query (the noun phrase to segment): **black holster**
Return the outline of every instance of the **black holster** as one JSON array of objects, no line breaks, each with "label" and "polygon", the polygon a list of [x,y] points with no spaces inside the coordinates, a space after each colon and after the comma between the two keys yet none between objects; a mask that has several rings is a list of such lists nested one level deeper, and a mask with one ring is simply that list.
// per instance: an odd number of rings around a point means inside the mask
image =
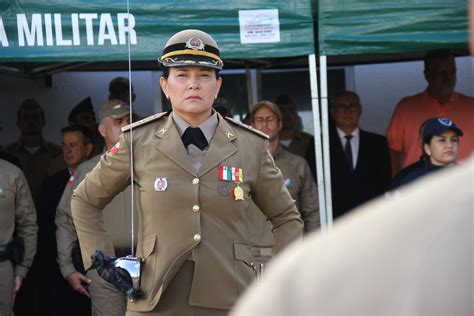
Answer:
[{"label": "black holster", "polygon": [[13,239],[7,246],[7,251],[10,261],[15,265],[16,265],[22,262],[24,255],[25,250],[24,239],[19,236],[15,235]]},{"label": "black holster", "polygon": [[74,266],[76,270],[77,271],[83,274],[87,273],[86,272],[83,263],[81,251],[79,242],[77,239],[76,242],[74,246],[71,251],[71,258]]}]

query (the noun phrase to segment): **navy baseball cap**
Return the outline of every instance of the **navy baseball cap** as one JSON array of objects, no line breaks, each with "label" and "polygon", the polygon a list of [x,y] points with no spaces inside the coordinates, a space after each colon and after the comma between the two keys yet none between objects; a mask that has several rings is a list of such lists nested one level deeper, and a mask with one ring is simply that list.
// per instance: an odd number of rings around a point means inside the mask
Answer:
[{"label": "navy baseball cap", "polygon": [[462,130],[457,127],[453,121],[445,117],[440,118],[433,118],[428,120],[424,125],[422,133],[422,137],[424,142],[430,141],[433,136],[440,136],[444,132],[448,130],[452,130],[459,136],[463,136]]}]

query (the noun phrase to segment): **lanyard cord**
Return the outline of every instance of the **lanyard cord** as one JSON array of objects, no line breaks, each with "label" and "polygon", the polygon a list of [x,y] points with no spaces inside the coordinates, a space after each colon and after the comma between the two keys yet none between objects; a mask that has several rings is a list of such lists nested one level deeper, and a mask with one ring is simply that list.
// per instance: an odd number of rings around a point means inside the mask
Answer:
[{"label": "lanyard cord", "polygon": [[[133,151],[134,153],[133,142],[133,128],[130,128],[130,171],[131,201],[131,256],[134,257],[135,255],[134,243],[135,235],[134,227],[135,215],[134,190],[134,158]],[[133,110],[132,89],[131,66],[131,56],[130,33],[130,15],[129,0],[127,0],[127,8],[128,30],[127,34],[128,39],[127,43],[128,51],[128,68],[129,90],[129,107],[130,105],[129,122],[132,123],[133,121]]]}]

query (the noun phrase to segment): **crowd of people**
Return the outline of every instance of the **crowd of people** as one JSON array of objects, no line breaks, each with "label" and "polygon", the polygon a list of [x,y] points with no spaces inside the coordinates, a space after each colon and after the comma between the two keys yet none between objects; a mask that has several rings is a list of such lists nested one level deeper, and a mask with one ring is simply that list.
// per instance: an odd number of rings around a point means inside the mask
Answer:
[{"label": "crowd of people", "polygon": [[[219,73],[223,66],[217,43],[206,33],[194,29],[176,33],[165,46],[160,62],[163,72],[159,83],[173,110],[141,120],[129,108],[136,95],[129,91],[129,80],[118,76],[109,83],[109,99],[100,107],[98,124],[90,98],[83,99],[70,113],[67,126],[61,129],[62,147],[43,139],[42,132],[46,119],[40,104],[35,99],[26,99],[19,108],[16,121],[21,133],[19,140],[3,148],[0,154],[0,206],[3,213],[0,217],[0,275],[5,282],[0,283],[0,315],[8,315],[12,309],[17,315],[138,315],[148,312],[154,315],[225,315],[260,271],[256,264],[265,264],[292,241],[319,229],[320,219],[316,178],[314,136],[303,131],[295,102],[287,95],[280,95],[274,102],[262,100],[252,106],[249,113],[249,126],[231,118],[231,110],[217,97],[222,82]],[[454,165],[470,156],[474,149],[474,99],[455,92],[456,68],[454,56],[445,50],[429,52],[425,59],[426,90],[417,95],[405,98],[397,105],[387,131],[387,137],[363,130],[359,126],[363,106],[358,94],[352,91],[340,91],[330,103],[331,124],[329,133],[333,214],[336,219],[376,197],[398,193],[400,188],[424,175]],[[129,284],[126,292],[113,259],[134,253],[143,260],[141,291]],[[134,158],[132,188],[130,162],[131,154]],[[138,235],[134,245],[130,242],[133,231]],[[132,193],[136,215],[132,222]]]}]

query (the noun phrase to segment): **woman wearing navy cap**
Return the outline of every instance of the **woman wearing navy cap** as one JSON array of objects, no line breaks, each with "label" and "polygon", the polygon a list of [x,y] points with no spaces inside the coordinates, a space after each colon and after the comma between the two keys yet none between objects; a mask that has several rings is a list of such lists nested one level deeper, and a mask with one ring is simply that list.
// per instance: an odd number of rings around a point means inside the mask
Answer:
[{"label": "woman wearing navy cap", "polygon": [[411,182],[424,175],[442,168],[448,166],[455,164],[458,154],[459,138],[464,133],[457,127],[453,121],[448,118],[431,118],[423,123],[420,129],[420,135],[422,142],[422,150],[423,154],[419,161],[401,170],[394,178],[389,188],[389,192],[401,186]]}]

